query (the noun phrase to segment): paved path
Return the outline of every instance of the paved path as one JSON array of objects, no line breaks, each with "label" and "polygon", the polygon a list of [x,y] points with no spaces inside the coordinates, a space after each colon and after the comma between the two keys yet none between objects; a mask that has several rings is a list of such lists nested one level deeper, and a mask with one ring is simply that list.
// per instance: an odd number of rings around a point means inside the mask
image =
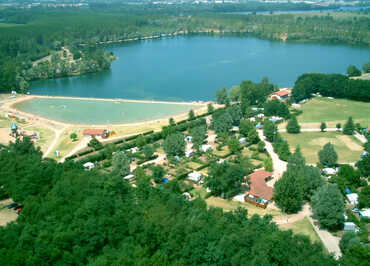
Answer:
[{"label": "paved path", "polygon": [[287,168],[287,163],[279,159],[278,155],[274,152],[273,148],[271,143],[267,141],[264,135],[262,130],[259,130],[257,131],[260,139],[265,142],[265,147],[267,151],[272,159],[274,171],[274,178],[266,183],[268,184],[266,185],[273,187],[275,182],[279,179],[286,170]]},{"label": "paved path", "polygon": [[358,134],[360,133],[355,132],[355,134],[353,136],[355,137],[363,143],[366,143],[367,141],[366,137],[363,135]]}]

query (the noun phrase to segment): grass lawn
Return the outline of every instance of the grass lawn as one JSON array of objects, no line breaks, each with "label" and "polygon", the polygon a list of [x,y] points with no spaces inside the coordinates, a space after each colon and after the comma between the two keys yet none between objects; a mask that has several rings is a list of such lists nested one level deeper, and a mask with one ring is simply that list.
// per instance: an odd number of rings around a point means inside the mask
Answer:
[{"label": "grass lawn", "polygon": [[217,156],[224,156],[230,152],[228,147],[226,146],[222,147],[222,151],[221,149],[220,151],[216,149],[214,151],[213,149],[213,154],[215,154]]},{"label": "grass lawn", "polygon": [[307,163],[315,163],[319,162],[317,153],[326,143],[331,142],[334,146],[335,149],[338,154],[338,162],[346,163],[358,161],[363,150],[363,148],[358,140],[352,136],[345,135],[341,133],[333,132],[303,132],[305,133],[295,134],[281,133],[283,137],[287,140],[290,145],[290,148],[293,150],[299,145],[304,156],[305,156]]},{"label": "grass lawn", "polygon": [[232,200],[226,200],[219,197],[209,197],[206,201],[209,206],[219,207],[224,209],[226,211],[232,211],[238,208],[239,207],[241,207],[248,210],[248,215],[250,216],[254,214],[259,214],[257,215],[263,216],[267,214],[274,216],[278,216],[283,214],[279,210],[267,209],[263,209],[247,203],[243,203],[238,201]]},{"label": "grass lawn", "polygon": [[294,234],[302,234],[308,236],[311,240],[313,242],[317,242],[321,243],[321,241],[319,237],[307,217],[306,217],[301,220],[294,222],[295,223],[283,224],[279,225],[279,228],[285,230],[292,230]]},{"label": "grass lawn", "polygon": [[[341,122],[343,127],[343,125],[350,115],[354,119],[355,123],[358,122],[363,126],[366,127],[370,125],[370,103],[368,103],[343,99],[329,99],[326,97],[317,97],[302,105],[301,109],[304,113],[300,115],[299,114],[298,119],[300,123],[313,123],[312,125],[308,125],[303,127],[319,128],[320,122],[326,122],[328,127],[335,127],[336,123]],[[313,124],[317,123],[317,125]]]},{"label": "grass lawn", "polygon": [[[51,152],[48,157],[55,159],[59,159],[63,157],[73,150],[74,147],[81,141],[82,137],[82,135],[78,134],[78,140],[73,142],[70,138],[70,134],[73,132],[65,131],[61,136],[57,144],[53,150]],[[61,157],[56,157],[55,151],[59,151],[61,155],[59,156]]]},{"label": "grass lawn", "polygon": [[187,166],[192,169],[194,170],[202,166],[202,164],[196,162],[190,161],[192,162],[187,163]]},{"label": "grass lawn", "polygon": [[53,140],[55,136],[55,132],[47,128],[41,127],[37,127],[37,126],[35,127],[26,127],[27,131],[34,131],[38,133],[39,134],[39,138],[36,143],[41,148],[42,152],[46,152],[49,146],[49,145]]}]

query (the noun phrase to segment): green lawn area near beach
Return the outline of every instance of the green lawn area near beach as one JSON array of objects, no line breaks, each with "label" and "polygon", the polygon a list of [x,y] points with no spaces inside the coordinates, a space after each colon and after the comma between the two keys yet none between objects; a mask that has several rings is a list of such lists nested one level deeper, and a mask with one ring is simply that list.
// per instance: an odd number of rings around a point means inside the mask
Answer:
[{"label": "green lawn area near beach", "polygon": [[361,144],[355,137],[346,135],[340,132],[306,132],[297,134],[281,133],[281,134],[288,142],[292,151],[299,145],[307,163],[317,163],[319,160],[317,155],[324,145],[329,142],[333,144],[335,149],[338,154],[338,162],[342,163],[346,163],[358,161],[362,152],[363,152],[363,148]]},{"label": "green lawn area near beach", "polygon": [[335,127],[336,123],[341,122],[343,127],[343,125],[350,115],[354,119],[355,123],[359,122],[364,128],[370,125],[370,103],[355,101],[344,99],[330,99],[326,97],[316,97],[304,104],[303,103],[301,109],[304,113],[298,116],[298,121],[301,123],[317,123],[326,122],[328,127]]},{"label": "green lawn area near beach", "polygon": [[321,241],[318,235],[310,222],[307,217],[306,217],[301,220],[297,221],[293,223],[283,224],[279,225],[279,229],[287,230],[291,229],[294,234],[300,234],[304,235],[309,236],[312,242],[318,242],[320,243]]}]

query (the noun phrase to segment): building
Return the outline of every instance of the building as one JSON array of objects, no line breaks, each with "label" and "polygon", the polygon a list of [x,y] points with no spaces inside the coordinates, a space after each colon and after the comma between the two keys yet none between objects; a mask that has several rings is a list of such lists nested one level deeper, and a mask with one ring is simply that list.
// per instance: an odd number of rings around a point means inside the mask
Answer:
[{"label": "building", "polygon": [[273,188],[267,186],[266,181],[272,178],[273,173],[271,172],[266,171],[263,169],[261,169],[256,171],[248,176],[250,181],[250,191],[246,192],[244,199],[246,203],[247,202],[262,208],[266,208],[266,207],[268,203],[272,199],[273,195]]},{"label": "building", "polygon": [[358,194],[356,193],[351,193],[346,195],[347,199],[351,205],[357,205],[358,203]]},{"label": "building", "polygon": [[271,94],[270,98],[271,100],[276,99],[282,101],[286,100],[290,95],[290,91],[286,89],[282,89],[278,91]]},{"label": "building", "polygon": [[245,144],[246,143],[246,139],[247,138],[243,137],[239,139],[239,143],[241,144]]},{"label": "building", "polygon": [[103,129],[84,129],[83,134],[83,136],[89,136],[94,137],[99,136],[104,138],[108,136],[108,131]]},{"label": "building", "polygon": [[359,228],[352,222],[345,222],[344,225],[344,230],[347,231],[351,231],[358,232],[359,230]]},{"label": "building", "polygon": [[207,144],[205,144],[201,146],[201,150],[204,152],[207,152],[208,150],[212,150],[212,146]]},{"label": "building", "polygon": [[188,179],[193,180],[191,181],[199,182],[202,176],[202,174],[198,172],[193,172],[188,174]]},{"label": "building", "polygon": [[94,163],[90,162],[85,162],[87,163],[83,164],[83,166],[85,169],[86,170],[92,170],[94,167]]},{"label": "building", "polygon": [[359,211],[359,214],[361,218],[365,218],[370,219],[370,208],[367,208],[367,209]]}]

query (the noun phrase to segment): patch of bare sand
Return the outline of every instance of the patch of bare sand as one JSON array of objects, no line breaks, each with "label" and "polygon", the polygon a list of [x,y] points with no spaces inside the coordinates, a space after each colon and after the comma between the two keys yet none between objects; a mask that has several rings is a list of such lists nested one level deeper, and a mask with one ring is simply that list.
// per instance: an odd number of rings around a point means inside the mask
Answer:
[{"label": "patch of bare sand", "polygon": [[349,136],[344,135],[342,136],[338,136],[337,138],[343,142],[345,143],[345,144],[350,150],[355,151],[360,151],[364,148],[362,146],[352,140]]},{"label": "patch of bare sand", "polygon": [[7,200],[0,201],[0,226],[4,226],[9,223],[16,220],[18,216],[14,210],[12,209],[8,209],[6,206],[13,202],[11,199],[7,199]]}]

